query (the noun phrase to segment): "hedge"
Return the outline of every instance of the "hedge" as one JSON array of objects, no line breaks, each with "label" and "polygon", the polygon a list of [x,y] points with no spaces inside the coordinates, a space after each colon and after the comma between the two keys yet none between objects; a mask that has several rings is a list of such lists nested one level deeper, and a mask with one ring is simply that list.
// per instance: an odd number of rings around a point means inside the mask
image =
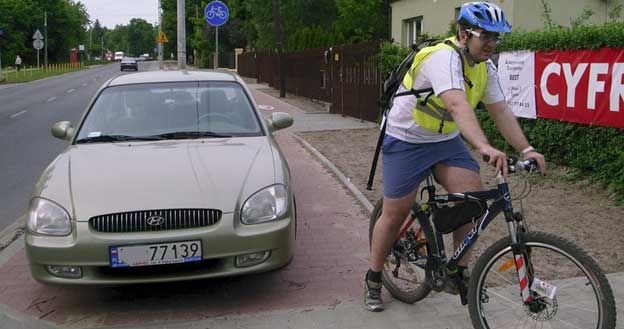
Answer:
[{"label": "hedge", "polygon": [[[532,145],[546,156],[548,162],[568,167],[572,178],[581,177],[599,183],[613,193],[620,203],[624,203],[624,130],[620,129],[576,124],[544,119],[525,119],[519,118],[519,122]],[[504,43],[499,46],[498,51],[528,50],[541,51],[555,50],[612,48],[624,48],[624,23],[608,23],[600,26],[588,26],[573,28],[556,28],[533,32],[516,32],[506,35]],[[495,146],[511,151],[506,143],[485,111],[479,111],[477,115],[487,136]],[[397,58],[398,50],[389,51],[390,46],[385,44],[382,48],[382,58],[387,52]],[[382,71],[393,65],[385,61]]]}]

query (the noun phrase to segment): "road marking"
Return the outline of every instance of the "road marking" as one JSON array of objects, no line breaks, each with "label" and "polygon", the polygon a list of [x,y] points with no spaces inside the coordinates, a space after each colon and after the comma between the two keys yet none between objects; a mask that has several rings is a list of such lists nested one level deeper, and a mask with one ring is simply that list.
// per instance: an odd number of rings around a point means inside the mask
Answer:
[{"label": "road marking", "polygon": [[67,90],[66,93],[71,93],[75,91],[76,91],[76,89],[72,89],[74,88]]},{"label": "road marking", "polygon": [[46,102],[47,103],[51,102],[57,99],[57,97],[53,97],[49,98]]},{"label": "road marking", "polygon": [[89,84],[85,83],[82,83],[82,86],[87,86]]},{"label": "road marking", "polygon": [[10,116],[11,120],[12,119],[21,115],[27,112],[26,110],[23,110]]}]

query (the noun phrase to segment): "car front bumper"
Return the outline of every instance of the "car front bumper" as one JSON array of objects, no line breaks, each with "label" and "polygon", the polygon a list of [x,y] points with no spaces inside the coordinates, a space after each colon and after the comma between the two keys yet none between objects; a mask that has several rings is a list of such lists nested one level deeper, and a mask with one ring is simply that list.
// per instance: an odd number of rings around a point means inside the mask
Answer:
[{"label": "car front bumper", "polygon": [[[41,283],[62,284],[107,285],[178,281],[238,275],[268,271],[286,266],[294,254],[295,232],[295,217],[290,215],[273,222],[253,225],[243,225],[233,213],[225,214],[217,224],[207,227],[167,231],[132,233],[102,233],[93,231],[87,222],[72,222],[73,230],[69,236],[61,237],[42,236],[27,232],[25,240],[27,253],[33,278]],[[198,263],[176,264],[121,268],[114,268],[110,266],[109,250],[110,246],[117,246],[187,241],[201,240],[202,246],[203,261]],[[64,278],[53,275],[46,269],[47,265],[68,266],[79,266],[83,275],[79,278]],[[237,267],[235,263],[237,256],[269,251],[268,259],[259,264],[247,267]]]},{"label": "car front bumper", "polygon": [[127,70],[125,69],[134,70],[138,70],[138,65],[120,65],[122,71],[123,70]]}]

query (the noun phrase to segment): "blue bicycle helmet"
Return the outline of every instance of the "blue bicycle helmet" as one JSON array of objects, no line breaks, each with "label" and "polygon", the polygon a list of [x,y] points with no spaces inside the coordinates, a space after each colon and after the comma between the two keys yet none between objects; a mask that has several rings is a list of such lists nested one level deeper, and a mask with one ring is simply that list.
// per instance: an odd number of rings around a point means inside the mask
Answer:
[{"label": "blue bicycle helmet", "polygon": [[504,33],[511,32],[511,26],[507,21],[501,8],[494,4],[486,2],[470,2],[462,5],[457,18],[459,24],[477,27],[489,32],[500,33]]}]

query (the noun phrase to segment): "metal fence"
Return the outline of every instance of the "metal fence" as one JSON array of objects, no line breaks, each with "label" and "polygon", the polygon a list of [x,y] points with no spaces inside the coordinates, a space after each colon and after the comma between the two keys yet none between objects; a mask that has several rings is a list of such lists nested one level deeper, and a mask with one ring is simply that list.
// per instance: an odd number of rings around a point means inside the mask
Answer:
[{"label": "metal fence", "polygon": [[[382,81],[379,70],[379,42],[351,45],[343,45],[327,48],[313,49],[283,54],[282,63],[285,79],[286,91],[297,95],[332,103],[331,112],[364,120],[376,122],[379,117],[379,109],[377,103],[380,93]],[[274,52],[247,52],[238,56],[238,73],[242,76],[256,78],[259,83],[268,83],[271,87],[279,88],[279,69],[278,54]]]}]

